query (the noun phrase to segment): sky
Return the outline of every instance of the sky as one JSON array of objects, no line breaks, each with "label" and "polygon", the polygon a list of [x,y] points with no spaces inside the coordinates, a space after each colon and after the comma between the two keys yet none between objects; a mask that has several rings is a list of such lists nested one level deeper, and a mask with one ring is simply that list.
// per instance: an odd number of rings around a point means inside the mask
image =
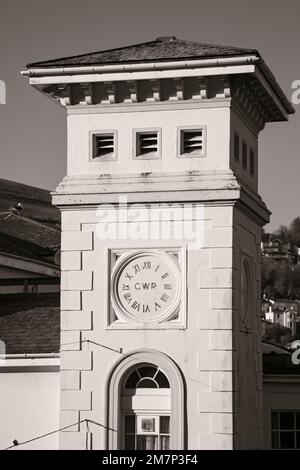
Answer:
[{"label": "sky", "polygon": [[[292,82],[300,79],[300,61],[299,56],[300,30],[299,26],[300,4],[299,0],[286,0],[282,2],[271,0],[147,0],[50,0],[0,0],[0,80],[5,81],[7,89],[6,104],[0,104],[0,178],[8,179],[53,190],[66,174],[66,127],[65,110],[29,86],[27,80],[19,74],[27,63],[128,45],[152,40],[160,36],[173,35],[180,39],[258,49],[288,97],[292,95]],[[300,132],[300,105],[297,105],[295,114],[288,123],[269,123],[259,137],[259,192],[272,212],[271,223],[266,228],[272,231],[282,224],[288,225],[295,217],[300,216],[300,161],[299,154]]]}]

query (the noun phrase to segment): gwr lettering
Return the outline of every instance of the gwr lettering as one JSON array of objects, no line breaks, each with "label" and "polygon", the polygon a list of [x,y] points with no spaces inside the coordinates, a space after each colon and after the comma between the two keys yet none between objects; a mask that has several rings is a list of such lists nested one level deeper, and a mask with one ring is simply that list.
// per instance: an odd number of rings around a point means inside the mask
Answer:
[{"label": "gwr lettering", "polygon": [[135,283],[134,286],[135,290],[147,290],[151,289],[152,290],[156,288],[157,286],[158,285],[154,282],[149,282],[147,283]]}]

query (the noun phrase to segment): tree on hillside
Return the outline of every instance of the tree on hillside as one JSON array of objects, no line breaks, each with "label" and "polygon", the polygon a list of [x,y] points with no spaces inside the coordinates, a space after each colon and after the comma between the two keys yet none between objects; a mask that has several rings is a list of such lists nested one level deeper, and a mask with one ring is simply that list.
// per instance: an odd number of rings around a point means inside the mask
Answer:
[{"label": "tree on hillside", "polygon": [[298,247],[300,247],[300,217],[296,217],[291,223],[289,227],[290,240],[291,242],[292,243]]},{"label": "tree on hillside", "polygon": [[300,265],[291,265],[285,261],[280,263],[273,259],[262,257],[262,291],[269,299],[284,298],[295,298],[299,297],[300,285]]},{"label": "tree on hillside", "polygon": [[289,230],[285,225],[281,225],[273,234],[271,238],[273,239],[273,240],[278,238],[279,239],[284,243],[289,243],[290,241],[290,234]]},{"label": "tree on hillside", "polygon": [[[268,298],[272,299],[281,298],[300,298],[300,263],[296,264],[291,264],[288,260],[278,259],[278,260],[262,256],[262,293],[266,294]],[[295,247],[283,247],[284,250],[291,249],[296,252],[291,254],[296,258],[297,247],[300,247],[300,217],[298,217],[293,220],[289,226],[281,225],[277,230],[270,234],[262,230],[262,242],[268,242],[277,239],[281,240],[284,244],[291,243]]]},{"label": "tree on hillside", "polygon": [[262,229],[262,233],[261,238],[262,242],[267,243],[265,242],[269,242],[270,238],[271,238],[272,234],[268,232],[267,233],[263,227]]},{"label": "tree on hillside", "polygon": [[285,327],[278,324],[271,324],[267,323],[265,333],[263,337],[263,340],[271,343],[276,344],[279,346],[284,346],[292,341],[293,339],[292,333],[290,329]]}]

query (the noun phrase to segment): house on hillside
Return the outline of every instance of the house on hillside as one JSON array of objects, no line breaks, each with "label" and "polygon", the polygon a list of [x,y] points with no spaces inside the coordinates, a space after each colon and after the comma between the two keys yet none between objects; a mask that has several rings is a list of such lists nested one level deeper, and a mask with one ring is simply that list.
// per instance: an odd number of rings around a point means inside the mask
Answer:
[{"label": "house on hillside", "polygon": [[275,300],[269,299],[265,296],[262,302],[262,314],[263,320],[270,323],[274,323],[290,329],[293,336],[300,336],[300,301],[296,300],[287,299]]},{"label": "house on hillside", "polygon": [[262,254],[264,257],[272,259],[276,261],[285,261],[291,264],[297,264],[298,260],[299,251],[298,247],[290,243],[285,243],[279,239],[275,239],[267,242],[262,242],[261,246],[262,250]]}]

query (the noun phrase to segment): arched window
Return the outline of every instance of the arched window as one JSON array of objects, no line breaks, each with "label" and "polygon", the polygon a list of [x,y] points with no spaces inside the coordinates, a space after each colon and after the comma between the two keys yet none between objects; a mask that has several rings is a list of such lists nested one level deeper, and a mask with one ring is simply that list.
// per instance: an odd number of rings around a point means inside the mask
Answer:
[{"label": "arched window", "polygon": [[143,450],[156,450],[183,449],[184,411],[183,384],[181,374],[174,362],[162,353],[150,351],[132,353],[121,361],[114,370],[111,376],[109,387],[109,434],[108,444],[110,449]]},{"label": "arched window", "polygon": [[170,430],[171,396],[170,383],[165,373],[158,367],[153,364],[142,364],[129,371],[128,377],[124,376],[122,391],[121,395],[122,433],[122,447],[126,450],[170,450]]},{"label": "arched window", "polygon": [[168,380],[166,376],[158,367],[151,365],[147,365],[138,367],[130,374],[126,381],[125,389],[150,388],[155,388],[159,389],[164,388],[170,389],[170,385]]}]

